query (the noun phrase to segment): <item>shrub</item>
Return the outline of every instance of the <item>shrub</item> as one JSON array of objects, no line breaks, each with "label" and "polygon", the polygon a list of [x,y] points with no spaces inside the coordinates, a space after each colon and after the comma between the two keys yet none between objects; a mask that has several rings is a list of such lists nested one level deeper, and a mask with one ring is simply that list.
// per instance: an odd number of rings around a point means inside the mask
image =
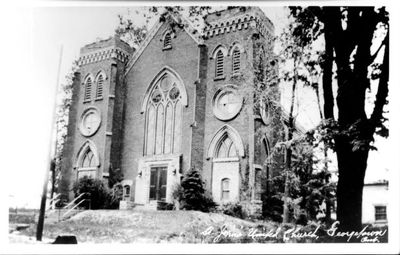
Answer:
[{"label": "shrub", "polygon": [[219,206],[218,211],[219,211],[227,215],[243,219],[246,218],[246,215],[241,204],[238,202],[234,203],[226,203]]},{"label": "shrub", "polygon": [[83,193],[86,193],[82,197],[82,199],[86,199],[91,202],[83,203],[86,209],[102,209],[117,209],[119,204],[118,199],[114,196],[112,191],[108,189],[102,181],[97,179],[93,179],[89,177],[85,176],[77,181],[74,185],[73,189],[76,197]]},{"label": "shrub", "polygon": [[283,206],[283,201],[275,196],[266,196],[266,197],[263,201],[263,217],[270,220],[277,222],[282,222]]},{"label": "shrub", "polygon": [[211,209],[215,208],[216,205],[212,199],[211,195],[205,191],[203,182],[199,171],[193,168],[186,173],[180,185],[176,187],[173,193],[173,197],[178,200],[181,209],[190,210],[197,210],[205,212],[209,212]]}]

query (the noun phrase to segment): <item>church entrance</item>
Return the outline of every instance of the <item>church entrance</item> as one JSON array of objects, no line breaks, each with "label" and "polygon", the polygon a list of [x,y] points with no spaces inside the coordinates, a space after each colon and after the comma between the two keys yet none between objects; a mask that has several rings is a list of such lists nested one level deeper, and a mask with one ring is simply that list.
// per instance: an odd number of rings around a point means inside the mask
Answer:
[{"label": "church entrance", "polygon": [[239,162],[237,158],[221,158],[217,159],[214,159],[213,166],[213,183],[212,190],[213,200],[218,203],[221,204],[238,201],[239,197]]},{"label": "church entrance", "polygon": [[150,192],[149,196],[150,200],[156,200],[165,201],[166,199],[167,178],[167,167],[163,166],[165,167],[152,167],[150,171]]}]

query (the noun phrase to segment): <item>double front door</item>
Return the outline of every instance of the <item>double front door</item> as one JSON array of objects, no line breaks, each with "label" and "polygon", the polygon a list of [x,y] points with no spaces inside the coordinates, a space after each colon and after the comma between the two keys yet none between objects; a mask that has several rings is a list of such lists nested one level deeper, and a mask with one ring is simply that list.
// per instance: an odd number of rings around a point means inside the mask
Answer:
[{"label": "double front door", "polygon": [[150,200],[159,200],[164,201],[166,200],[166,196],[167,176],[167,167],[153,167],[151,168],[150,181],[150,192],[149,196]]}]

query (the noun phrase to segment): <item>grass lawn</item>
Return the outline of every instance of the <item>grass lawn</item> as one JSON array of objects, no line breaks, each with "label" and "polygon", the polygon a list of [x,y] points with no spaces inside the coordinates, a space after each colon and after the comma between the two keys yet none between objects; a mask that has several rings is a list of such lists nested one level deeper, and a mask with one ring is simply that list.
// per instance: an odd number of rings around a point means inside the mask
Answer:
[{"label": "grass lawn", "polygon": [[[48,240],[53,240],[59,235],[74,235],[78,238],[78,243],[132,243],[136,242],[145,243],[173,242],[182,243],[207,243],[214,242],[214,234],[202,235],[201,233],[211,226],[216,230],[224,229],[231,232],[245,231],[253,227],[257,227],[257,223],[247,221],[222,214],[212,213],[205,213],[194,211],[167,211],[113,210],[89,210],[80,213],[67,220],[61,222],[49,223],[45,222],[43,237]],[[31,222],[29,228],[19,231],[18,236],[22,235],[34,238],[36,234],[36,223]],[[21,238],[16,238],[14,234],[10,239],[10,243],[19,242]],[[217,242],[232,242],[231,238],[222,238]]]},{"label": "grass lawn", "polygon": [[[67,220],[59,222],[45,221],[43,236],[43,243],[51,243],[59,235],[75,235],[79,243],[201,243],[243,243],[254,242],[259,243],[304,242],[336,242],[338,241],[328,237],[322,227],[318,228],[316,224],[304,226],[297,226],[293,224],[282,224],[263,221],[253,222],[232,217],[224,214],[214,213],[204,213],[196,211],[151,211],[129,210],[89,210],[79,213]],[[19,217],[10,217],[10,229],[17,224],[16,220],[24,221],[29,227],[18,231],[10,230],[9,243],[35,243],[36,224],[32,217],[21,216]],[[380,242],[387,242],[387,234]],[[283,238],[285,232],[289,238]]]}]

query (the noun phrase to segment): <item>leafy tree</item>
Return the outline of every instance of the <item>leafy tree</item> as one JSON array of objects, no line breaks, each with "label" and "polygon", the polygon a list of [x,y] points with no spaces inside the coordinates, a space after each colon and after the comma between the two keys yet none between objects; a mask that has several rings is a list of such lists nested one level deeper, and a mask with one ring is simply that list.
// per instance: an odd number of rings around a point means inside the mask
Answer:
[{"label": "leafy tree", "polygon": [[60,178],[64,144],[67,136],[68,117],[71,104],[72,96],[72,89],[74,73],[78,70],[78,66],[76,61],[72,63],[71,71],[66,75],[65,79],[65,83],[61,85],[57,100],[58,100],[58,104],[56,110],[56,141],[55,156],[52,160],[52,165],[50,170],[51,174],[50,181],[50,199],[52,199],[57,190]]},{"label": "leafy tree", "polygon": [[[133,15],[130,12],[127,16],[118,15],[119,21],[119,26],[115,29],[116,34],[120,36],[133,47],[137,49],[141,43],[146,37],[149,30],[149,25],[157,18],[161,20],[164,20],[167,14],[170,14],[184,17],[190,20],[196,29],[200,31],[204,26],[204,16],[210,12],[211,10],[216,9],[209,6],[189,6],[185,7],[181,6],[153,6],[149,7],[144,7],[136,9]],[[145,24],[140,25],[136,25],[134,21],[134,15],[138,16],[142,16],[145,20]],[[171,27],[173,30],[175,25],[181,26],[182,24],[181,19],[176,22],[171,23]]]},{"label": "leafy tree", "polygon": [[[337,189],[337,216],[342,230],[357,230],[361,228],[362,199],[364,180],[369,152],[373,148],[374,135],[388,136],[384,107],[387,103],[388,88],[389,54],[389,35],[388,14],[384,7],[377,9],[373,7],[341,7],[290,7],[291,13],[300,25],[293,34],[301,34],[303,30],[312,30],[316,36],[310,39],[306,34],[300,38],[306,42],[316,40],[321,34],[325,43],[322,66],[323,74],[323,89],[325,124],[323,129],[325,133],[323,141],[332,147],[336,153],[338,162],[339,177]],[[378,86],[372,113],[367,112],[365,108],[366,94],[374,83]],[[376,35],[380,30],[383,34],[380,46],[371,52],[372,44],[380,39]],[[333,97],[333,81],[336,77],[337,83],[337,97]],[[336,120],[334,114],[335,100],[338,110],[338,119]],[[383,53],[382,60],[376,57]],[[337,70],[333,79],[335,65]]]}]

